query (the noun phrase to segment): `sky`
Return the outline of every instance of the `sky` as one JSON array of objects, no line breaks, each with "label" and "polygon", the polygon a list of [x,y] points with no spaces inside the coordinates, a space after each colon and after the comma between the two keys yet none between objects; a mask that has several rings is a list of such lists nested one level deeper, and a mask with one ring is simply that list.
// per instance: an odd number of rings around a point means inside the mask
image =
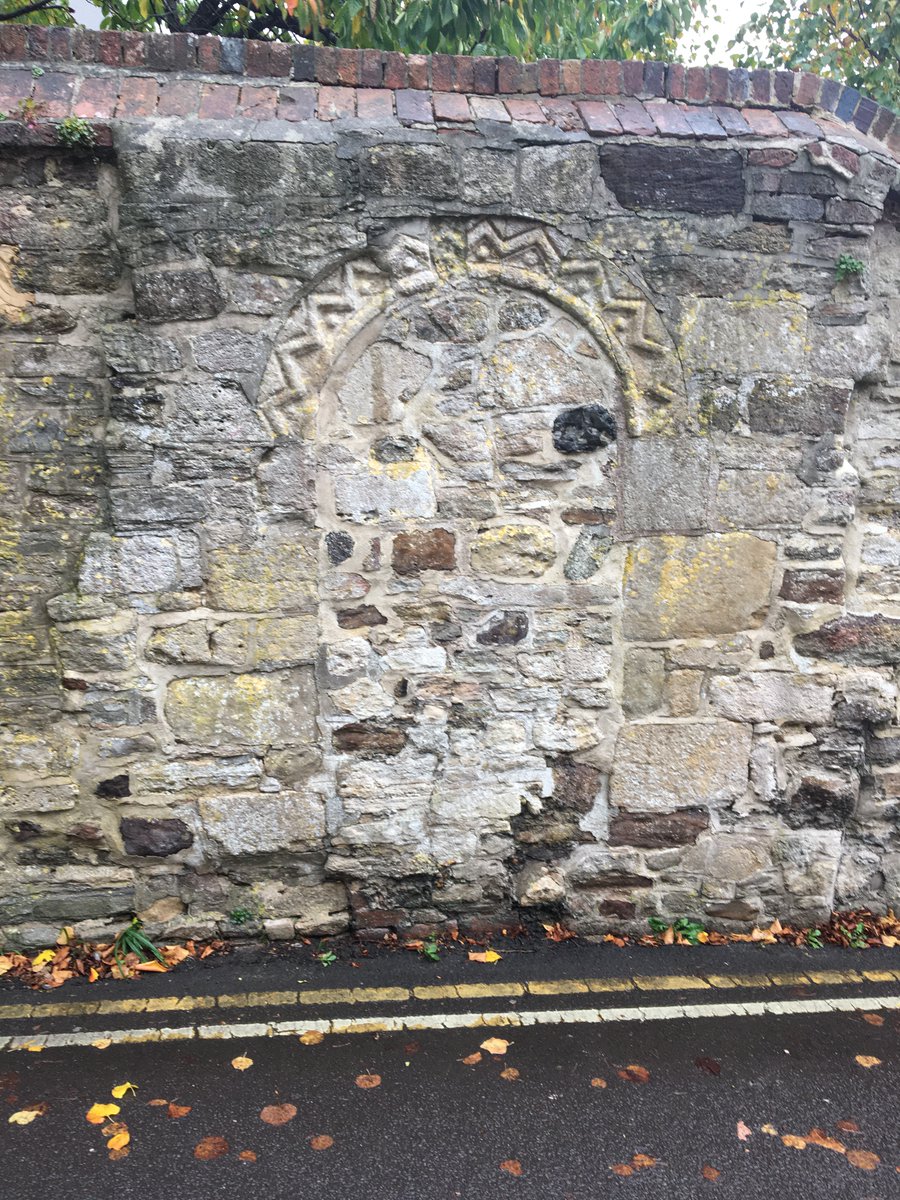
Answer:
[{"label": "sky", "polygon": [[[725,50],[728,42],[748,14],[746,0],[711,0],[712,13],[703,21],[703,31],[699,36],[690,34],[685,46],[701,46],[712,30],[717,29],[720,34],[719,49],[713,60],[714,64],[730,65]],[[100,9],[88,0],[69,0],[78,22],[89,28],[99,28],[100,18]],[[707,55],[705,51],[700,55],[699,49],[692,57],[694,61],[705,62]]]}]

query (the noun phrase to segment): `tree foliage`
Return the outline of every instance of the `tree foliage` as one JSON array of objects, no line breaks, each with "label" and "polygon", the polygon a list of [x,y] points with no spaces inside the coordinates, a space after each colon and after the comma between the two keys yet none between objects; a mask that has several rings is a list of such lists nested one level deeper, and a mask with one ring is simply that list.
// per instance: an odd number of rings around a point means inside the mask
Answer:
[{"label": "tree foliage", "polygon": [[[349,47],[397,50],[409,53],[506,54],[529,60],[544,57],[675,58],[678,40],[698,11],[705,9],[706,0],[459,0],[247,0],[94,0],[103,13],[102,28],[181,31],[241,37],[292,39]],[[30,0],[0,0],[0,13],[27,5]],[[64,5],[66,0],[34,0],[42,4]]]},{"label": "tree foliage", "polygon": [[752,15],[739,31],[731,47],[738,65],[801,68],[848,83],[874,98],[900,110],[900,1],[891,0],[769,0],[767,6]]}]

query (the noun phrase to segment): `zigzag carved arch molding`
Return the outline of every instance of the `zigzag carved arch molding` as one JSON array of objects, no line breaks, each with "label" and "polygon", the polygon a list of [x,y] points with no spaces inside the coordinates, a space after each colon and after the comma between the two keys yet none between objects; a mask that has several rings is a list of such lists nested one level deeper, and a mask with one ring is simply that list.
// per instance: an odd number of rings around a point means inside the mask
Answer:
[{"label": "zigzag carved arch molding", "polygon": [[352,339],[397,302],[449,288],[468,279],[490,281],[545,297],[587,329],[613,362],[622,384],[629,435],[676,432],[688,424],[688,412],[680,358],[645,288],[607,258],[595,243],[576,242],[542,226],[516,221],[486,220],[464,225],[434,221],[427,229],[395,230],[364,256],[348,261],[299,302],[284,323],[262,381],[261,398],[263,410],[275,436],[291,437],[315,408],[317,392],[327,379],[332,365]]}]

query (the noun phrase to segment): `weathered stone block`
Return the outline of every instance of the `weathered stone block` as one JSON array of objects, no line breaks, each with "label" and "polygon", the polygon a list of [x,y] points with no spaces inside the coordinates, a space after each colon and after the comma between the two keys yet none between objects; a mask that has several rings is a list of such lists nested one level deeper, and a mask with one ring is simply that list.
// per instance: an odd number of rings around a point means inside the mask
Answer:
[{"label": "weathered stone block", "polygon": [[762,671],[739,676],[720,676],[710,683],[710,698],[716,712],[731,720],[758,723],[766,722],[820,725],[829,723],[832,710],[833,688],[804,677],[776,671]]},{"label": "weathered stone block", "polygon": [[394,571],[400,575],[416,575],[425,570],[449,571],[455,568],[455,534],[445,529],[435,529],[396,534],[393,541],[392,562]]},{"label": "weathered stone block", "polygon": [[611,802],[617,807],[638,811],[670,811],[679,805],[721,806],[741,797],[747,788],[751,732],[749,727],[734,722],[718,720],[713,722],[636,724],[624,726],[617,739],[612,777]]},{"label": "weathered stone block", "polygon": [[214,747],[225,745],[254,747],[281,746],[315,738],[316,701],[311,673],[299,670],[288,672],[174,679],[168,686],[165,704],[165,714],[176,739],[192,745]]},{"label": "weathered stone block", "polygon": [[798,635],[793,641],[797,653],[814,658],[818,657],[853,665],[871,666],[892,665],[900,662],[900,619],[880,614],[863,614],[847,613],[809,632]]},{"label": "weathered stone block", "polygon": [[554,561],[556,556],[555,540],[551,531],[545,527],[534,525],[504,525],[485,530],[476,537],[471,550],[471,562],[473,570],[480,575],[508,577],[540,577]]},{"label": "weathered stone block", "polygon": [[793,829],[842,829],[852,814],[856,805],[859,791],[858,781],[853,783],[842,779],[809,776],[801,779],[795,789],[784,797],[778,808],[786,824]]},{"label": "weathered stone block", "polygon": [[744,205],[743,165],[740,154],[734,150],[716,150],[693,147],[673,147],[657,144],[614,146],[606,144],[601,148],[600,157],[603,179],[621,205],[627,208],[647,208],[715,215],[741,212]]},{"label": "weathered stone block", "polygon": [[238,545],[219,547],[210,551],[208,561],[207,590],[210,604],[218,609],[236,611],[264,611],[282,608],[289,610],[307,608],[312,600],[312,589],[317,569],[316,541],[313,534],[271,531],[250,546]]},{"label": "weathered stone block", "polygon": [[735,533],[697,537],[669,536],[639,541],[630,549],[626,565],[624,595],[624,635],[634,641],[713,636],[756,627],[762,623],[769,600],[776,554],[775,544],[749,534]]},{"label": "weathered stone block", "polygon": [[271,854],[303,847],[314,848],[319,846],[325,834],[324,806],[319,796],[293,792],[283,792],[274,794],[231,794],[219,797],[201,799],[199,803],[200,814],[205,832],[224,853],[237,857],[262,854]]},{"label": "weathered stone block", "polygon": [[665,666],[663,654],[655,650],[643,648],[629,647],[625,653],[622,693],[622,705],[625,712],[632,717],[641,717],[658,710],[662,704],[665,675]]},{"label": "weathered stone block", "polygon": [[597,151],[590,143],[563,146],[526,147],[519,154],[519,181],[515,195],[520,203],[535,212],[589,210],[591,206],[592,192],[597,172]]},{"label": "weathered stone block", "polygon": [[711,484],[711,450],[708,438],[641,437],[626,440],[622,467],[622,521],[627,533],[665,532],[683,530],[702,530],[708,528]]},{"label": "weathered stone block", "polygon": [[178,268],[158,267],[154,268],[140,268],[134,272],[133,281],[136,308],[139,317],[152,322],[165,322],[179,320],[201,320],[216,317],[225,305],[216,277],[206,268]]},{"label": "weathered stone block", "polygon": [[90,534],[85,544],[79,579],[79,586],[82,592],[109,595],[171,591],[199,586],[201,581],[199,563],[199,544],[195,535],[187,532],[176,532],[168,535],[136,534],[126,537],[116,537],[103,533]]},{"label": "weathered stone block", "polygon": [[842,570],[793,569],[785,571],[779,595],[781,599],[800,604],[821,603],[842,604],[844,599],[845,574]]},{"label": "weathered stone block", "polygon": [[120,822],[120,830],[126,854],[149,857],[166,857],[188,848],[193,844],[193,834],[185,823],[177,818],[148,819],[131,817],[125,817]]},{"label": "weathered stone block", "polygon": [[671,846],[684,845],[696,842],[701,833],[709,828],[709,814],[707,810],[698,808],[686,808],[667,813],[632,813],[622,811],[610,817],[609,830],[609,845],[614,846],[631,846],[652,849],[662,849]]},{"label": "weathered stone block", "polygon": [[801,432],[810,437],[818,437],[830,432],[843,433],[850,396],[850,390],[819,381],[793,383],[788,380],[759,380],[754,386],[748,398],[748,420],[751,430],[769,433]]}]

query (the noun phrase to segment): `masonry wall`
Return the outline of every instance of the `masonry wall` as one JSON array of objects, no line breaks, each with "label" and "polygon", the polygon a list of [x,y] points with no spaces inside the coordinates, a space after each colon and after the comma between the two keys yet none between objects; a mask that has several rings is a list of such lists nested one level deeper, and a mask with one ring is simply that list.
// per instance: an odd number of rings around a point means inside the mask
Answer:
[{"label": "masonry wall", "polygon": [[[189,65],[147,61],[177,40],[116,41],[117,61],[77,62],[71,38],[56,62],[40,39],[9,48],[0,86],[13,119],[0,124],[0,450],[0,703],[0,845],[3,857],[0,922],[9,940],[43,942],[63,923],[99,935],[134,910],[166,933],[266,928],[271,935],[508,922],[528,912],[582,929],[645,928],[648,915],[689,915],[722,927],[778,917],[818,921],[835,906],[900,904],[900,741],[895,674],[900,653],[900,210],[890,114],[830,97],[809,76],[745,79],[747,92],[677,96],[641,64],[592,64],[619,72],[591,91],[587,63],[566,98],[501,93],[497,63],[489,87],[428,88],[447,63],[402,59],[420,86],[386,87],[387,55],[376,87],[280,81],[271,64],[238,84],[220,75],[233,45],[202,38]],[[95,120],[100,146],[87,152],[61,148],[54,121],[79,110]],[[841,254],[861,260],[865,271],[836,281]],[[17,119],[24,93],[43,105],[30,124]]]}]

